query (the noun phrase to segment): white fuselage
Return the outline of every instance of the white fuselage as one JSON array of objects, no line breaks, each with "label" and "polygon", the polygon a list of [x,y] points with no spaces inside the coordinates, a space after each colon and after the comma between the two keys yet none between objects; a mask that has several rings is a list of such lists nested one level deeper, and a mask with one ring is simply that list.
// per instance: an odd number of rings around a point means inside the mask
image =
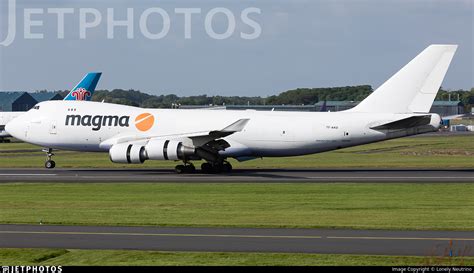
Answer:
[{"label": "white fuselage", "polygon": [[[315,153],[380,141],[388,139],[435,131],[439,128],[440,116],[433,114],[429,125],[391,131],[387,130],[375,130],[370,128],[383,124],[415,115],[413,114],[385,114],[342,112],[286,112],[207,110],[182,110],[148,109],[96,102],[73,102],[52,101],[39,104],[40,108],[31,110],[8,125],[7,131],[17,138],[44,147],[67,150],[108,152],[111,145],[107,144],[109,139],[120,139],[145,140],[157,137],[178,138],[199,133],[220,130],[240,119],[250,119],[244,130],[223,138],[232,146],[219,153],[226,157],[243,157],[248,156],[259,157],[294,156]],[[140,131],[135,124],[136,117],[149,112],[154,118],[153,125],[146,131]]]},{"label": "white fuselage", "polygon": [[6,129],[4,129],[7,123],[27,112],[0,112],[0,138],[11,137],[11,135],[4,130]]}]

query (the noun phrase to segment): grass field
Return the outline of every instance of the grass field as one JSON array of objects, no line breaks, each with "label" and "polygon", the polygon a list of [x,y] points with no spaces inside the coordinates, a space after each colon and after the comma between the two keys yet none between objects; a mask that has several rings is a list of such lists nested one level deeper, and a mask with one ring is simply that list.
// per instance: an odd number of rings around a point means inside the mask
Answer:
[{"label": "grass field", "polygon": [[[0,184],[0,223],[32,223],[80,225],[127,225],[233,227],[284,227],[416,230],[459,230],[474,231],[474,185],[457,183],[435,184],[385,184],[381,183],[365,184],[312,184],[287,182],[280,184],[196,184],[176,183],[160,184],[146,183],[76,184],[50,183],[30,184],[16,183]],[[384,256],[248,253],[209,253],[95,250],[0,249],[0,264],[89,265],[387,265],[474,265],[474,258],[402,257]],[[474,134],[452,136],[425,136],[399,139],[315,155],[289,158],[266,158],[243,163],[233,162],[235,168],[454,168],[474,169]],[[118,165],[110,162],[107,154],[83,153],[59,151],[55,159],[59,167],[94,168],[173,168],[176,163],[153,161],[140,166]],[[44,155],[38,147],[22,143],[0,144],[0,168],[17,167],[43,167]]]},{"label": "grass field", "polygon": [[[259,159],[242,163],[233,162],[234,168],[474,168],[474,133],[464,135],[446,136],[442,135],[422,136],[398,139],[325,153],[313,155],[288,158],[269,158]],[[66,168],[70,167],[137,168],[174,168],[176,162],[152,161],[147,162],[143,165],[123,165],[111,163],[107,153],[86,153],[59,151],[54,159],[59,167]],[[13,143],[11,144],[0,144],[0,168],[13,167],[21,167],[25,168],[36,167],[43,167],[45,156],[38,147],[22,143]]]},{"label": "grass field", "polygon": [[37,223],[41,221],[45,224],[114,225],[204,226],[251,227],[349,228],[358,229],[434,230],[474,230],[474,184],[307,184],[303,183],[269,184],[198,184],[177,183],[162,184],[130,183],[126,184],[0,184],[0,223]]},{"label": "grass field", "polygon": [[251,265],[262,266],[266,265],[287,266],[295,265],[300,266],[369,266],[426,265],[457,265],[474,266],[474,258],[470,257],[460,258],[416,257],[381,256],[346,255],[295,254],[253,253],[212,253],[178,252],[134,251],[90,250],[58,250],[36,249],[0,249],[0,263],[11,265],[80,265],[98,265],[102,266],[123,265],[173,266],[177,265],[186,266],[198,265],[223,266],[231,265],[242,266]]}]

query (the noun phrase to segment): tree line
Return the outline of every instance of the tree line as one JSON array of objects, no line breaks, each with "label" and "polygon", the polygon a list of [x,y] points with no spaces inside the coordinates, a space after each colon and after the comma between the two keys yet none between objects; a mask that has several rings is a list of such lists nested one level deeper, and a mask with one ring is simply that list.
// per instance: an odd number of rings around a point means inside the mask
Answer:
[{"label": "tree line", "polygon": [[[97,90],[94,94],[93,101],[103,101],[111,103],[141,107],[148,108],[172,108],[181,105],[211,105],[215,106],[230,105],[310,105],[318,103],[320,101],[361,101],[373,92],[371,85],[362,85],[360,86],[332,87],[333,88],[300,88],[286,91],[277,95],[267,97],[227,96],[210,96],[204,95],[180,97],[174,94],[162,95],[152,95],[136,90],[124,90],[120,89],[110,90]],[[441,89],[435,100],[448,100],[450,95],[452,100],[459,100],[466,106],[466,110],[470,110],[470,106],[474,107],[474,87],[470,90],[465,90],[449,91]],[[60,91],[61,95],[66,96],[69,91]]]}]

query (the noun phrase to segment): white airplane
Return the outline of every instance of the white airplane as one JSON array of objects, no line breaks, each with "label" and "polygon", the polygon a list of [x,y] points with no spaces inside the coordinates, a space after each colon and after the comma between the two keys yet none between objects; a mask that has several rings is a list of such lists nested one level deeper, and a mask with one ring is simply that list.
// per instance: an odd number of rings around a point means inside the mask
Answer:
[{"label": "white airplane", "polygon": [[[100,78],[102,73],[88,73],[70,92],[64,99],[66,101],[88,101],[91,99]],[[0,112],[0,143],[6,140],[4,139],[12,136],[6,132],[5,127],[7,123],[16,118],[26,113],[27,112]]]},{"label": "white airplane", "polygon": [[455,53],[457,45],[431,45],[398,72],[357,106],[352,109],[341,112],[273,112],[214,110],[146,109],[105,103],[89,102],[84,103],[55,101],[44,102],[8,124],[6,130],[12,135],[24,141],[48,148],[48,160],[45,165],[47,169],[56,166],[51,159],[52,149],[83,151],[108,152],[112,162],[119,163],[139,164],[149,160],[163,160],[184,161],[183,165],[175,166],[178,173],[195,171],[192,160],[206,160],[200,167],[205,173],[228,172],[233,168],[225,159],[234,158],[240,161],[255,158],[297,156],[323,152],[390,139],[437,131],[441,120],[440,115],[428,113]]},{"label": "white airplane", "polygon": [[9,140],[6,140],[4,139],[12,136],[8,134],[5,129],[5,125],[12,120],[25,113],[27,112],[0,112],[0,143],[5,142],[3,141],[9,142]]}]

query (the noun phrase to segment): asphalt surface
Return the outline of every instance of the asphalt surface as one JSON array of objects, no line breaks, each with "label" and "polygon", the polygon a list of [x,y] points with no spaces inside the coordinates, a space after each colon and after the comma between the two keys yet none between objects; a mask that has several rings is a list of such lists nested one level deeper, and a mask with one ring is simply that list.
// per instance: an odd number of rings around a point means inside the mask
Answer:
[{"label": "asphalt surface", "polygon": [[0,225],[0,248],[54,248],[77,249],[108,249],[131,250],[188,251],[221,252],[267,252],[341,254],[394,255],[443,256],[474,256],[474,232],[434,231],[388,231],[342,230],[293,229],[251,229],[229,228],[169,228],[147,227],[118,227],[19,225]]},{"label": "asphalt surface", "polygon": [[[342,254],[395,255],[448,256],[474,256],[474,232],[434,231],[389,231],[353,230],[284,229],[200,228],[117,227],[111,227],[24,225],[0,225],[0,248],[56,248],[79,249],[122,249],[176,251],[245,252],[268,252]],[[362,170],[358,169],[334,170],[236,170],[231,174],[209,175],[197,173],[193,174],[177,175],[171,170],[125,169],[0,169],[0,183],[17,182],[69,182],[73,183],[96,182],[194,182],[198,183],[211,182],[304,182],[314,183],[323,182],[349,182],[354,183],[377,182],[419,183],[428,182],[448,183],[453,182],[474,182],[474,170]]]},{"label": "asphalt surface", "polygon": [[287,169],[235,170],[230,174],[224,174],[212,175],[199,173],[189,174],[177,174],[172,170],[128,169],[56,169],[52,170],[40,169],[0,169],[0,183],[19,182],[78,182],[82,183],[87,182],[152,182],[156,183],[165,182],[202,182],[230,182],[234,183],[241,182],[249,183],[258,182],[273,183],[290,182],[307,182],[311,183],[324,182],[338,182],[361,183],[385,182],[408,183],[452,183],[458,182],[469,183],[474,183],[474,169],[448,170],[412,170],[402,169],[398,170],[360,169],[327,170],[311,169]]}]

